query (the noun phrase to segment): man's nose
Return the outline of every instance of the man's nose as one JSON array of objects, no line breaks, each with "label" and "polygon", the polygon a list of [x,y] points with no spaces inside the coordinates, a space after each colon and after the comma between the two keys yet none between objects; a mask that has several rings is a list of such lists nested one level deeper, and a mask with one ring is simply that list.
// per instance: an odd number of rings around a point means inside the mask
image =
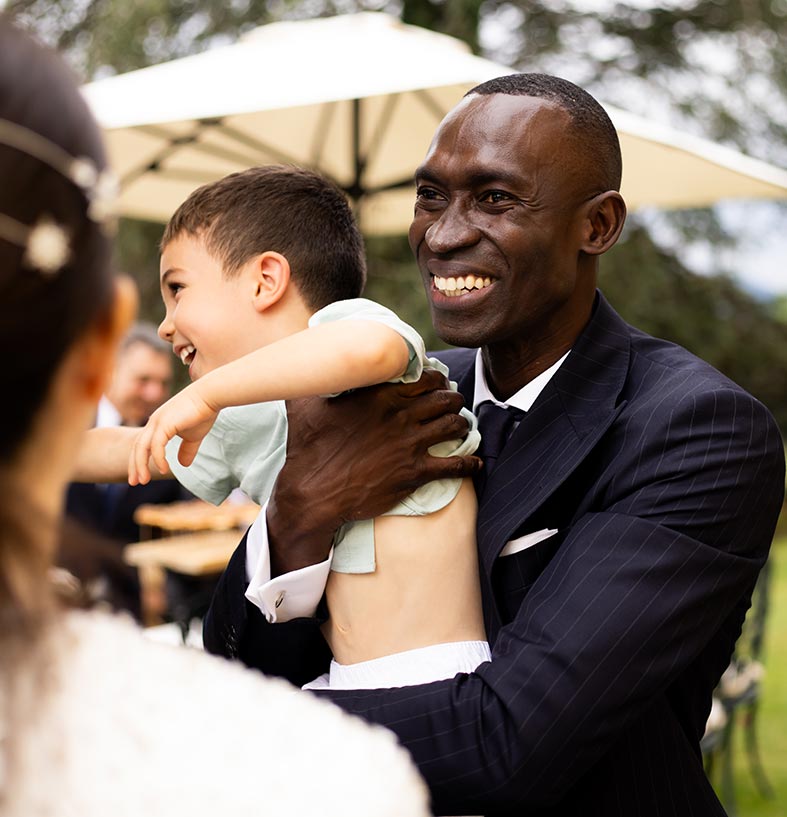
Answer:
[{"label": "man's nose", "polygon": [[475,244],[479,240],[480,232],[472,218],[472,214],[464,204],[453,201],[427,229],[425,235],[425,241],[429,249],[434,253],[443,254]]}]

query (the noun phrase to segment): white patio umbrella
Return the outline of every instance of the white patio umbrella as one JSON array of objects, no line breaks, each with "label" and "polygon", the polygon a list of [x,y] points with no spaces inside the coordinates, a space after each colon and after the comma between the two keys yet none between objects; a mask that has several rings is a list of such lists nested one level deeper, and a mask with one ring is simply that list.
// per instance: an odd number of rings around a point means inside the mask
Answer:
[{"label": "white patio umbrella", "polygon": [[[414,169],[424,156],[437,124],[469,88],[487,79],[511,73],[511,69],[472,55],[464,42],[404,23],[387,14],[366,13],[262,26],[228,46],[88,84],[83,91],[107,137],[111,161],[121,180],[120,214],[163,222],[197,185],[253,165],[284,162],[312,167],[333,178],[356,202],[362,227],[368,235],[405,232],[412,215]],[[606,107],[620,133],[624,158],[623,192],[630,206],[688,207],[705,205],[729,197],[787,198],[787,172],[700,139],[665,128],[628,113]]]}]

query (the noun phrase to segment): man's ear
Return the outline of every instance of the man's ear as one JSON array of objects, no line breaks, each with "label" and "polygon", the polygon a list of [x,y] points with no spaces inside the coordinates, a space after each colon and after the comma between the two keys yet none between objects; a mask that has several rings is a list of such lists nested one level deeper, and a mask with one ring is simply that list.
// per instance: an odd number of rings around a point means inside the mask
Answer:
[{"label": "man's ear", "polygon": [[97,402],[106,389],[112,377],[118,344],[130,327],[137,313],[138,297],[135,283],[128,276],[120,276],[115,280],[113,301],[106,313],[95,322],[78,343],[75,361],[80,390],[86,399]]},{"label": "man's ear", "polygon": [[266,251],[253,259],[252,265],[252,282],[254,289],[253,297],[255,309],[261,313],[280,301],[289,289],[291,272],[289,263],[285,257],[279,253],[271,251]]},{"label": "man's ear", "polygon": [[621,195],[616,191],[606,191],[590,200],[587,204],[584,241],[580,248],[584,252],[589,255],[598,255],[602,254],[612,247],[618,239],[622,230],[626,215],[626,205]]}]

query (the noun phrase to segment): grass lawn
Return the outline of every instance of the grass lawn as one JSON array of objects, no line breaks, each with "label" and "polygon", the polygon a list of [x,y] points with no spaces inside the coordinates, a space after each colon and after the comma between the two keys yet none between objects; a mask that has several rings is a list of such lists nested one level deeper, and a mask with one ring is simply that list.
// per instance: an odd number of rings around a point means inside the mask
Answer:
[{"label": "grass lawn", "polygon": [[[787,535],[782,534],[774,543],[771,553],[771,583],[770,606],[766,627],[764,662],[766,669],[763,694],[758,719],[759,745],[766,774],[775,791],[775,799],[765,800],[754,785],[742,743],[742,729],[737,729],[737,741],[734,760],[738,817],[787,817]],[[743,726],[739,721],[735,727]]]}]

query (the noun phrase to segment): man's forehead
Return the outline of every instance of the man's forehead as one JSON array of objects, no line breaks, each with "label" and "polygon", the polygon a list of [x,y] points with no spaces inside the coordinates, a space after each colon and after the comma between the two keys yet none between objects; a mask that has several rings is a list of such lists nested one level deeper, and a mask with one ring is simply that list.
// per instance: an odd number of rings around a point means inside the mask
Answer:
[{"label": "man's forehead", "polygon": [[486,165],[496,163],[502,155],[517,154],[520,159],[528,155],[535,158],[539,154],[551,155],[566,136],[569,113],[552,101],[538,97],[502,94],[477,95],[473,94],[465,97],[452,109],[439,126],[424,161],[415,174],[420,179],[448,162],[461,164],[463,172],[483,173]]},{"label": "man's forehead", "polygon": [[540,127],[564,127],[570,119],[568,112],[556,102],[542,97],[517,94],[471,94],[463,98],[446,116],[436,131],[438,136],[445,131],[461,131],[467,128],[483,128],[488,131],[487,138],[504,137],[513,126],[519,128],[536,124]]}]

